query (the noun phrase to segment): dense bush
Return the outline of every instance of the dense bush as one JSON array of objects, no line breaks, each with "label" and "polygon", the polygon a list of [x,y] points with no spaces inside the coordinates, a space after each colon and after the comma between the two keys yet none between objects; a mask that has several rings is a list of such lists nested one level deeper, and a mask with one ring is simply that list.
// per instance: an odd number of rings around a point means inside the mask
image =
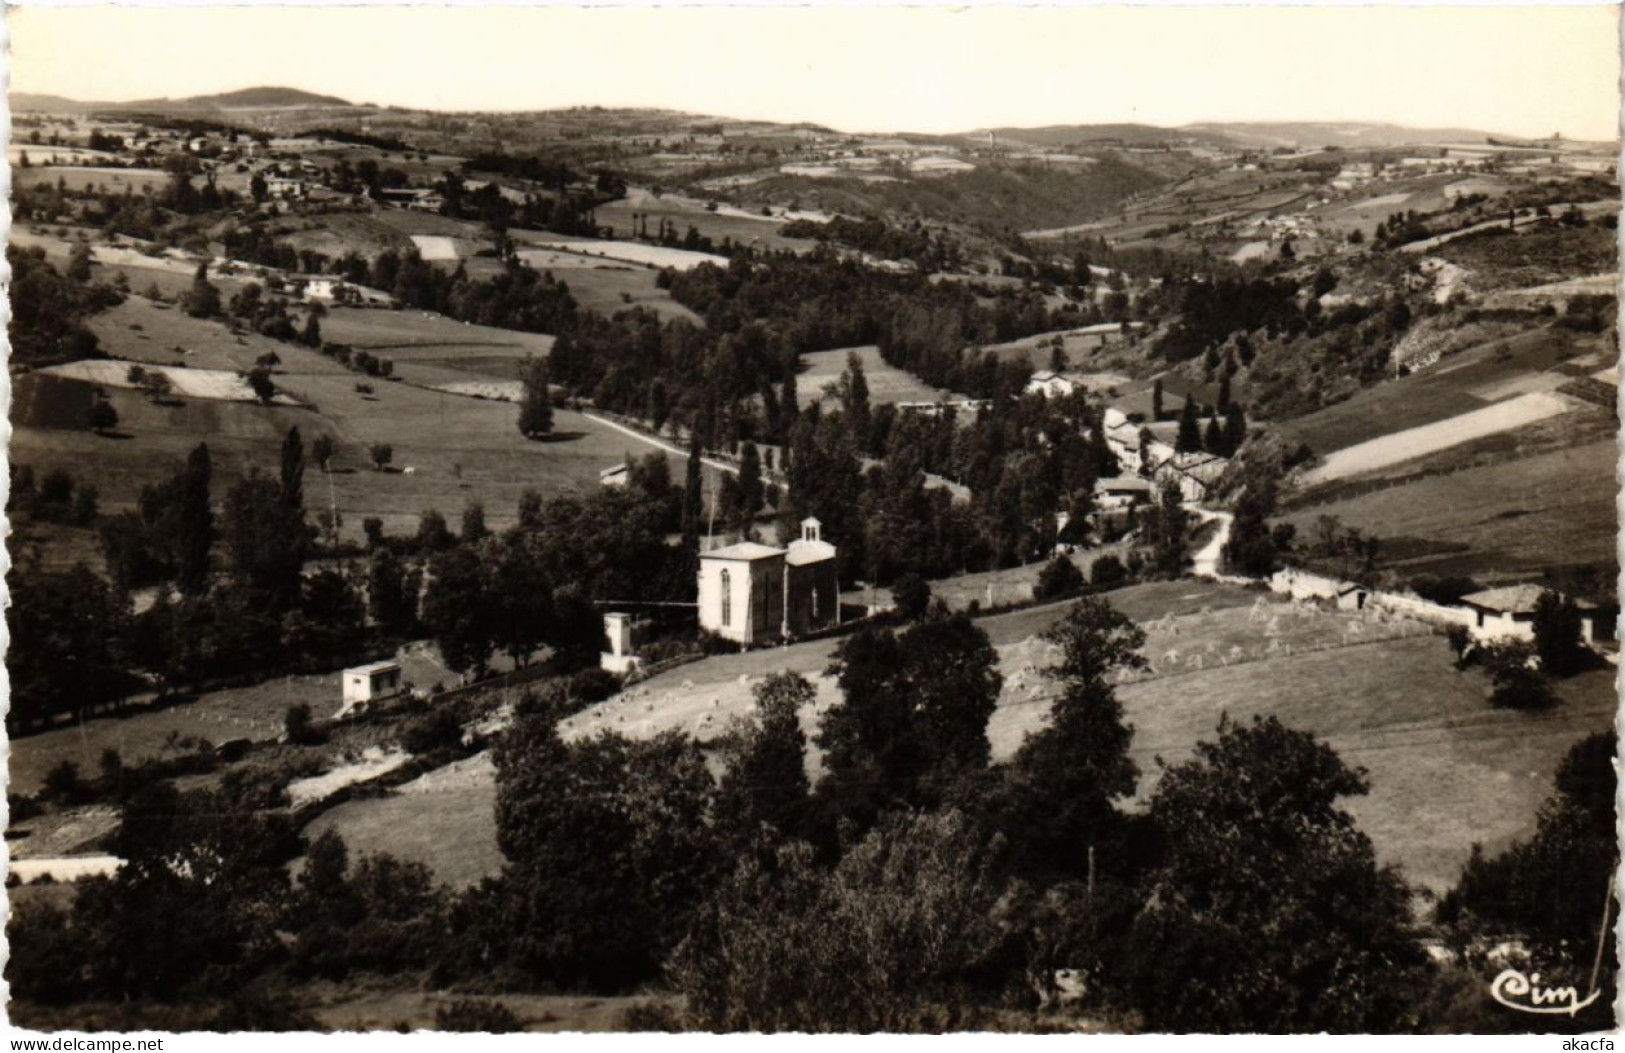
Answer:
[{"label": "dense bush", "polygon": [[1056,556],[1044,566],[1034,586],[1033,594],[1035,600],[1046,601],[1063,598],[1075,594],[1085,586],[1085,580],[1082,572],[1071,559],[1064,556]]}]

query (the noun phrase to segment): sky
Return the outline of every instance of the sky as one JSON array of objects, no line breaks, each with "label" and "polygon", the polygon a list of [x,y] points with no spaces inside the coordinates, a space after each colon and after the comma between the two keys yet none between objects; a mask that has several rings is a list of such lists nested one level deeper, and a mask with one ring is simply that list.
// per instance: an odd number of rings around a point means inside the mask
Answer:
[{"label": "sky", "polygon": [[1472,128],[1515,135],[1616,139],[1620,77],[1618,7],[1417,7],[683,8],[437,7],[104,7],[10,7],[11,89],[102,101],[194,95],[261,85],[291,86],[356,101],[445,110],[525,110],[577,105],[654,106],[722,116],[819,123],[846,131],[954,132],[986,127],[1130,121],[1173,126],[1197,121],[1348,120]]}]

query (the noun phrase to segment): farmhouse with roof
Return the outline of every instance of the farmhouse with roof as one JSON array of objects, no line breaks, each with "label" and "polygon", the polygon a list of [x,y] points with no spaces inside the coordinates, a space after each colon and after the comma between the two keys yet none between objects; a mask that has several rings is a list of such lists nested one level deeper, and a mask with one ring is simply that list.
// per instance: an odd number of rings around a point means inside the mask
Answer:
[{"label": "farmhouse with roof", "polygon": [[1152,482],[1136,476],[1101,477],[1095,483],[1093,489],[1095,507],[1102,511],[1114,511],[1150,502],[1154,496]]},{"label": "farmhouse with roof", "polygon": [[[1536,607],[1546,589],[1536,584],[1525,583],[1484,590],[1463,596],[1460,603],[1474,613],[1474,622],[1468,627],[1475,637],[1486,640],[1507,639],[1534,640],[1533,624]],[[1582,638],[1588,644],[1613,640],[1616,632],[1617,612],[1603,609],[1587,600],[1575,598],[1574,602],[1580,613]]]},{"label": "farmhouse with roof", "polygon": [[1069,396],[1083,386],[1077,378],[1061,372],[1049,370],[1034,372],[1025,389],[1028,394],[1041,394],[1053,398]]},{"label": "farmhouse with roof", "polygon": [[1161,461],[1154,470],[1153,477],[1158,486],[1174,485],[1179,491],[1184,502],[1204,500],[1223,474],[1229,463],[1227,459],[1205,452],[1176,453]]},{"label": "farmhouse with roof", "polygon": [[800,523],[801,534],[784,549],[745,540],[700,554],[698,582],[699,623],[702,629],[743,645],[763,644],[805,635],[838,623],[839,595],[835,546],[821,540],[820,520],[810,517]]}]

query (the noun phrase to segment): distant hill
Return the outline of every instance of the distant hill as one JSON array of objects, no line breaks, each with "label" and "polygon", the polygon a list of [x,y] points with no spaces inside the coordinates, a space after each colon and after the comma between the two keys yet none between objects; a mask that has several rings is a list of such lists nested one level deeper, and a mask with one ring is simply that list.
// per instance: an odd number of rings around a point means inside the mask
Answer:
[{"label": "distant hill", "polygon": [[15,92],[8,95],[10,107],[14,112],[33,111],[53,113],[79,113],[98,108],[98,104],[87,103],[57,95],[21,92]]},{"label": "distant hill", "polygon": [[186,109],[215,109],[293,107],[336,107],[351,108],[353,104],[342,98],[316,94],[293,88],[270,86],[261,86],[230,92],[175,99],[152,99],[116,104],[120,108],[161,109],[177,108]]},{"label": "distant hill", "polygon": [[289,87],[261,86],[229,92],[175,99],[164,98],[114,102],[77,100],[55,95],[20,92],[10,94],[9,99],[12,110],[75,113],[133,110],[155,112],[244,109],[295,108],[357,108],[355,104],[339,97],[317,94]]},{"label": "distant hill", "polygon": [[1352,122],[1206,122],[1186,125],[1180,130],[1219,136],[1241,145],[1271,148],[1330,146],[1354,149],[1438,142],[1484,142],[1489,134],[1482,130],[1459,128],[1416,128],[1386,123]]},{"label": "distant hill", "polygon": [[1053,125],[1029,128],[1005,127],[979,129],[963,137],[972,140],[985,140],[991,134],[999,144],[1050,147],[1112,142],[1134,145],[1158,145],[1193,141],[1214,142],[1222,145],[1228,142],[1227,137],[1219,133],[1182,128],[1171,128],[1135,123],[1105,123],[1081,125]]},{"label": "distant hill", "polygon": [[1484,142],[1490,134],[1480,130],[1460,128],[1412,128],[1394,124],[1362,122],[1203,122],[1171,127],[1131,123],[1056,125],[1028,128],[1006,127],[979,130],[968,134],[967,139],[986,139],[990,133],[1001,143],[1053,147],[1115,141],[1128,145],[1149,145],[1191,143],[1246,148],[1306,147],[1329,146],[1352,149],[1436,142]]}]

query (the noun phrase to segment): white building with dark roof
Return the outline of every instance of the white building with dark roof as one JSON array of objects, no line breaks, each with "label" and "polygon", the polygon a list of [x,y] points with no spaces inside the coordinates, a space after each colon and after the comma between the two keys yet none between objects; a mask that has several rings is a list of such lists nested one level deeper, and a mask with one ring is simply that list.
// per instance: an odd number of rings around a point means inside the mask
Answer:
[{"label": "white building with dark roof", "polygon": [[745,540],[700,554],[698,581],[699,624],[702,629],[744,645],[762,644],[805,635],[838,623],[839,603],[836,547],[822,540],[819,520],[809,517],[800,524],[801,534],[784,549]]},{"label": "white building with dark roof", "polygon": [[[1462,597],[1460,603],[1475,614],[1469,629],[1476,638],[1483,640],[1515,640],[1532,641],[1534,637],[1534,615],[1541,598],[1547,589],[1531,582],[1479,591]],[[1616,633],[1617,611],[1603,610],[1591,602],[1576,598],[1574,602],[1580,615],[1582,639],[1588,644],[1614,640]]]}]

